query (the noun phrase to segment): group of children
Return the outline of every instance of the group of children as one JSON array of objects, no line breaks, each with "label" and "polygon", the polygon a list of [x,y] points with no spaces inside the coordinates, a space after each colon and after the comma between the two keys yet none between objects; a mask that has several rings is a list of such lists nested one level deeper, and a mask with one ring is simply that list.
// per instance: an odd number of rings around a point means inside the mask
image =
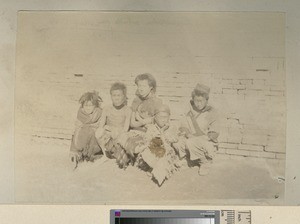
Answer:
[{"label": "group of children", "polygon": [[110,93],[112,101],[112,105],[105,107],[102,110],[100,106],[102,100],[97,92],[87,92],[79,99],[80,107],[78,111],[75,131],[72,139],[70,153],[72,162],[75,169],[81,161],[93,161],[99,158],[102,163],[110,159],[116,159],[116,162],[120,168],[125,168],[129,165],[134,165],[151,174],[153,179],[159,186],[184,164],[199,166],[199,175],[206,175],[216,150],[217,140],[219,133],[217,127],[217,116],[213,108],[208,106],[209,92],[209,88],[198,83],[192,92],[189,110],[178,126],[170,123],[170,108],[166,105],[155,95],[156,89],[156,79],[150,74],[147,73],[136,76],[135,83],[137,87],[136,96],[130,108],[127,104],[127,91],[126,86],[122,83],[117,82],[111,86]]}]

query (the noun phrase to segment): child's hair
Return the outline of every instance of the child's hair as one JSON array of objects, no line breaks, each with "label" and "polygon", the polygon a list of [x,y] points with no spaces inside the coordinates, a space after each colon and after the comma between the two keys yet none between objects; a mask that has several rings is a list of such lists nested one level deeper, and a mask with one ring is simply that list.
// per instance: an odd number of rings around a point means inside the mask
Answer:
[{"label": "child's hair", "polygon": [[209,99],[209,95],[210,89],[208,86],[204,85],[198,83],[192,92],[192,98],[193,100],[195,96],[201,96],[205,98],[207,100]]},{"label": "child's hair", "polygon": [[143,73],[145,74],[139,74],[135,79],[135,83],[137,86],[138,81],[145,80],[147,80],[150,87],[152,87],[153,92],[157,91],[156,90],[156,81],[154,77],[152,77],[154,76],[148,73]]},{"label": "child's hair", "polygon": [[165,104],[160,104],[162,105],[157,106],[154,111],[155,116],[156,115],[161,112],[164,112],[169,114],[170,115],[171,114],[169,106]]},{"label": "child's hair", "polygon": [[201,96],[205,98],[207,101],[209,98],[209,94],[206,92],[201,91],[197,89],[194,89],[191,95],[192,95],[192,99],[194,99],[195,96]]},{"label": "child's hair", "polygon": [[127,98],[127,89],[125,85],[125,84],[119,82],[115,82],[114,85],[113,83],[110,89],[110,93],[111,95],[112,91],[116,90],[120,90],[123,91],[125,98]]},{"label": "child's hair", "polygon": [[92,103],[95,107],[99,107],[100,102],[103,102],[102,98],[99,96],[98,92],[94,91],[92,92],[87,92],[83,94],[79,100],[79,102],[83,108],[84,103],[89,101],[93,102]]}]

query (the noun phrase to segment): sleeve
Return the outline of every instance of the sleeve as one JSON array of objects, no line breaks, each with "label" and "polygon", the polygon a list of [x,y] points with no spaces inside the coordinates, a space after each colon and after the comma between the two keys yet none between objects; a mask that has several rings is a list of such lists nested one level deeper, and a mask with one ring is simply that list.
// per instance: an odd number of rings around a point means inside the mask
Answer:
[{"label": "sleeve", "polygon": [[209,121],[210,119],[209,127],[207,135],[211,141],[216,142],[218,142],[217,138],[218,138],[220,130],[220,125],[218,113],[214,110],[213,110],[210,115]]},{"label": "sleeve", "polygon": [[124,132],[127,132],[129,130],[131,117],[132,113],[132,111],[130,107],[128,107],[126,108],[125,117],[125,121],[123,129]]},{"label": "sleeve", "polygon": [[182,132],[187,133],[191,133],[192,131],[189,124],[187,120],[187,116],[186,118],[187,115],[185,115],[185,116],[181,118],[179,122],[179,126],[178,128],[179,132],[184,133]]},{"label": "sleeve", "polygon": [[174,143],[178,141],[178,130],[176,126],[172,125],[171,125],[168,130],[165,134],[165,136],[166,140],[170,143]]},{"label": "sleeve", "polygon": [[75,130],[81,128],[83,125],[84,124],[82,120],[83,120],[81,113],[82,114],[81,112],[81,108],[79,108],[77,112],[76,117],[74,124]]},{"label": "sleeve", "polygon": [[75,124],[75,130],[80,128],[84,125],[83,124],[80,120],[76,119]]},{"label": "sleeve", "polygon": [[100,124],[102,115],[103,115],[103,110],[100,108],[96,108],[97,111],[96,111],[95,115],[92,119],[92,125],[90,125],[94,128],[98,128]]},{"label": "sleeve", "polygon": [[151,107],[149,113],[150,111],[150,116],[154,116],[155,115],[155,111],[160,108],[163,103],[163,101],[159,98],[155,97],[153,101],[153,103]]},{"label": "sleeve", "polygon": [[147,130],[145,136],[148,141],[149,141],[155,137],[155,128],[153,124],[148,124],[147,126]]},{"label": "sleeve", "polygon": [[129,116],[130,117],[132,113],[132,109],[129,107],[127,107],[126,112],[126,116]]},{"label": "sleeve", "polygon": [[105,126],[106,122],[107,114],[107,109],[108,111],[107,107],[104,107],[100,118],[99,121],[99,127],[101,128]]},{"label": "sleeve", "polygon": [[133,112],[136,112],[139,105],[140,105],[141,101],[137,96],[133,101],[132,104],[131,108]]}]

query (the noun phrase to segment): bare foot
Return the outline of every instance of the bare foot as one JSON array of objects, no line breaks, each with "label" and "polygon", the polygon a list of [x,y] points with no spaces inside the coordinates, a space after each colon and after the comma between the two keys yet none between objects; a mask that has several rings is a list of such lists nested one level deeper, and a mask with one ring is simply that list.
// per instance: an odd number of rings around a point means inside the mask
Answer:
[{"label": "bare foot", "polygon": [[103,155],[98,161],[97,159],[97,163],[102,164],[108,161],[110,159],[105,155]]},{"label": "bare foot", "polygon": [[184,170],[189,168],[188,163],[186,159],[187,158],[181,158],[183,159],[179,159],[175,164],[176,167]]},{"label": "bare foot", "polygon": [[72,155],[70,158],[71,162],[71,166],[74,171],[78,166],[78,159],[76,155]]},{"label": "bare foot", "polygon": [[204,176],[208,175],[211,167],[211,163],[203,163],[205,164],[201,164],[199,168],[198,173],[200,176]]}]

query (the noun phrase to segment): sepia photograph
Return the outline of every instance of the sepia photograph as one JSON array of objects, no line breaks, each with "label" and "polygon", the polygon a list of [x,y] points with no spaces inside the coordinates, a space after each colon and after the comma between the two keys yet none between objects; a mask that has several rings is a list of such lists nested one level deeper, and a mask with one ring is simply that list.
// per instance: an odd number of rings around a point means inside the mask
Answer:
[{"label": "sepia photograph", "polygon": [[15,114],[15,202],[21,203],[138,204],[197,204],[212,203],[227,204],[233,201],[239,204],[282,204],[284,200],[286,143],[285,17],[285,13],[251,12],[144,12],[58,11],[20,11],[18,15],[16,51]]}]

